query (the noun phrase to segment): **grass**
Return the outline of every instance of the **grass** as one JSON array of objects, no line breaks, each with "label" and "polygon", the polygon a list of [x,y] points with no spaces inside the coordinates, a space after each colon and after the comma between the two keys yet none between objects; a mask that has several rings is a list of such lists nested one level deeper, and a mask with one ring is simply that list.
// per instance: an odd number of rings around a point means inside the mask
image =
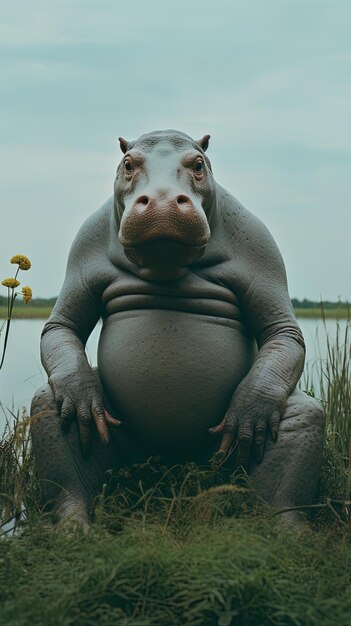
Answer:
[{"label": "grass", "polygon": [[[42,306],[40,307],[28,304],[27,305],[21,306],[16,305],[13,310],[12,319],[47,319],[51,313],[52,307],[48,306],[46,307]],[[0,306],[0,319],[6,319],[7,315],[7,308],[3,306]]]},{"label": "grass", "polygon": [[24,412],[21,416],[13,414],[8,418],[0,440],[0,527],[5,528],[9,522],[15,528],[34,511],[39,511],[39,489],[30,439],[30,423],[29,416]]},{"label": "grass", "polygon": [[56,532],[35,509],[27,505],[26,518],[17,535],[0,542],[0,560],[7,566],[0,569],[0,594],[2,598],[0,624],[23,626],[32,623],[38,625],[145,625],[229,626],[233,624],[248,625],[350,625],[351,607],[349,588],[351,581],[351,528],[334,516],[322,524],[295,532],[287,530],[249,488],[244,477],[190,464],[166,470],[154,459],[145,464],[125,469],[110,480],[98,501],[92,531],[86,535],[78,529]]},{"label": "grass", "polygon": [[[5,538],[0,543],[0,568],[1,626],[49,625],[56,626],[125,626],[269,626],[348,626],[351,622],[351,569],[350,460],[351,420],[350,323],[343,332],[339,326],[335,345],[328,342],[328,359],[315,365],[319,368],[319,394],[326,409],[328,425],[322,472],[320,498],[312,524],[300,529],[286,529],[277,516],[251,490],[244,475],[192,464],[166,469],[156,459],[121,470],[117,475],[108,477],[102,494],[97,500],[93,528],[87,535],[78,529],[58,532],[50,526],[39,505],[38,486],[29,439],[29,421],[27,416],[13,416],[13,426],[8,426],[0,442],[0,518]],[[308,375],[304,382],[310,393],[318,392],[309,388]]]},{"label": "grass", "polygon": [[[325,325],[325,331],[327,339],[327,359],[319,358],[304,375],[302,382],[302,387],[313,395],[317,395],[324,405],[326,415],[328,439],[333,450],[341,454],[347,459],[347,463],[351,462],[351,339],[351,320],[349,316],[347,324],[342,327],[336,321],[336,335],[334,343],[329,339]],[[317,380],[317,385],[313,389],[312,377]],[[317,370],[313,376],[313,369]]]},{"label": "grass", "polygon": [[[347,308],[335,306],[336,307],[323,310],[322,305],[314,307],[306,308],[298,307],[294,309],[295,313],[298,318],[315,319],[349,319],[350,315],[350,310]],[[52,311],[53,305],[47,305],[25,304],[18,302],[14,308],[12,315],[13,319],[47,319]],[[7,307],[0,305],[0,319],[6,319],[7,315]]]},{"label": "grass", "polygon": [[0,554],[8,562],[2,586],[3,602],[1,616],[2,624],[20,626],[30,624],[73,625],[188,626],[268,625],[349,626],[351,611],[350,582],[350,551],[347,537],[307,531],[299,537],[283,531],[278,524],[261,517],[240,515],[235,518],[218,520],[212,524],[193,523],[180,534],[175,529],[163,528],[159,519],[139,519],[125,524],[121,532],[114,535],[99,523],[87,537],[79,533],[56,533],[44,526],[32,524],[19,537],[0,543]]}]

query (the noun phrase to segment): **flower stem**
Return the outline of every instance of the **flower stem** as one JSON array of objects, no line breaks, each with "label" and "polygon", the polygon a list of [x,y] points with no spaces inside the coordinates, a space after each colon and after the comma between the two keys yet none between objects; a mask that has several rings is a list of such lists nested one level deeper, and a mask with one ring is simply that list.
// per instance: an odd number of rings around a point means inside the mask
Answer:
[{"label": "flower stem", "polygon": [[6,321],[6,327],[3,350],[0,365],[0,371],[2,367],[4,362],[4,361],[8,339],[10,327],[13,308],[14,302],[17,294],[14,291],[14,289],[12,289],[12,294],[10,297],[10,289],[8,289],[8,317]]}]

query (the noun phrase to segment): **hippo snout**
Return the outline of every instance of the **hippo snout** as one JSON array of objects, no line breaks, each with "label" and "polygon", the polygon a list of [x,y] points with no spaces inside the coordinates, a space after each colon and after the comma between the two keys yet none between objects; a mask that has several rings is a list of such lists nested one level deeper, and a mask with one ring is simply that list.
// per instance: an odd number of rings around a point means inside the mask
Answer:
[{"label": "hippo snout", "polygon": [[119,237],[123,247],[134,248],[160,240],[170,240],[188,246],[200,247],[205,246],[210,237],[210,230],[206,216],[200,203],[194,202],[189,195],[182,193],[171,193],[160,192],[156,194],[141,194],[135,199],[130,208],[126,207],[121,222]]}]

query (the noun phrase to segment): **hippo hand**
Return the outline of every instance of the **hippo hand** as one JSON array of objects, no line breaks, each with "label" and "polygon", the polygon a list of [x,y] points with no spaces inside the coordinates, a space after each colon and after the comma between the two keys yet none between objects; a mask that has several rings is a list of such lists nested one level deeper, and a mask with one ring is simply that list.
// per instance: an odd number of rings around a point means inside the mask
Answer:
[{"label": "hippo hand", "polygon": [[91,429],[94,422],[101,440],[104,444],[108,444],[110,439],[107,425],[118,426],[122,423],[110,415],[104,408],[103,403],[101,385],[89,366],[89,370],[84,370],[84,374],[63,374],[55,373],[49,377],[49,382],[60,413],[61,425],[64,431],[68,431],[72,419],[77,419],[83,455],[88,455],[91,433]]},{"label": "hippo hand", "polygon": [[237,466],[247,467],[251,459],[258,463],[262,462],[264,454],[268,432],[274,441],[277,441],[280,421],[285,409],[285,405],[288,397],[286,390],[271,388],[267,394],[260,392],[254,393],[241,384],[234,396],[223,420],[216,426],[208,430],[212,434],[221,434],[222,438],[219,448],[215,456],[215,461],[222,463],[235,450]]}]

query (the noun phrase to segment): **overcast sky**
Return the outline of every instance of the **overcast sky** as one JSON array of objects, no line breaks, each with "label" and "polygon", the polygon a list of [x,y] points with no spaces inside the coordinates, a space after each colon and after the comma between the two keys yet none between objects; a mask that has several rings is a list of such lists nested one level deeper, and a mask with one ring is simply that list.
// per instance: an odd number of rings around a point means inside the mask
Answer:
[{"label": "overcast sky", "polygon": [[22,279],[33,287],[35,297],[56,296],[62,283],[69,247],[81,223],[111,195],[115,169],[121,156],[116,142],[119,135],[132,139],[151,130],[169,128],[179,129],[196,138],[211,133],[209,153],[216,178],[269,227],[285,258],[291,297],[316,299],[351,299],[350,245],[351,241],[351,35],[351,2],[338,0],[132,0],[2,0],[0,34],[1,66],[0,100],[1,148],[1,277],[10,275],[9,257],[20,252],[32,258],[33,269]]}]

